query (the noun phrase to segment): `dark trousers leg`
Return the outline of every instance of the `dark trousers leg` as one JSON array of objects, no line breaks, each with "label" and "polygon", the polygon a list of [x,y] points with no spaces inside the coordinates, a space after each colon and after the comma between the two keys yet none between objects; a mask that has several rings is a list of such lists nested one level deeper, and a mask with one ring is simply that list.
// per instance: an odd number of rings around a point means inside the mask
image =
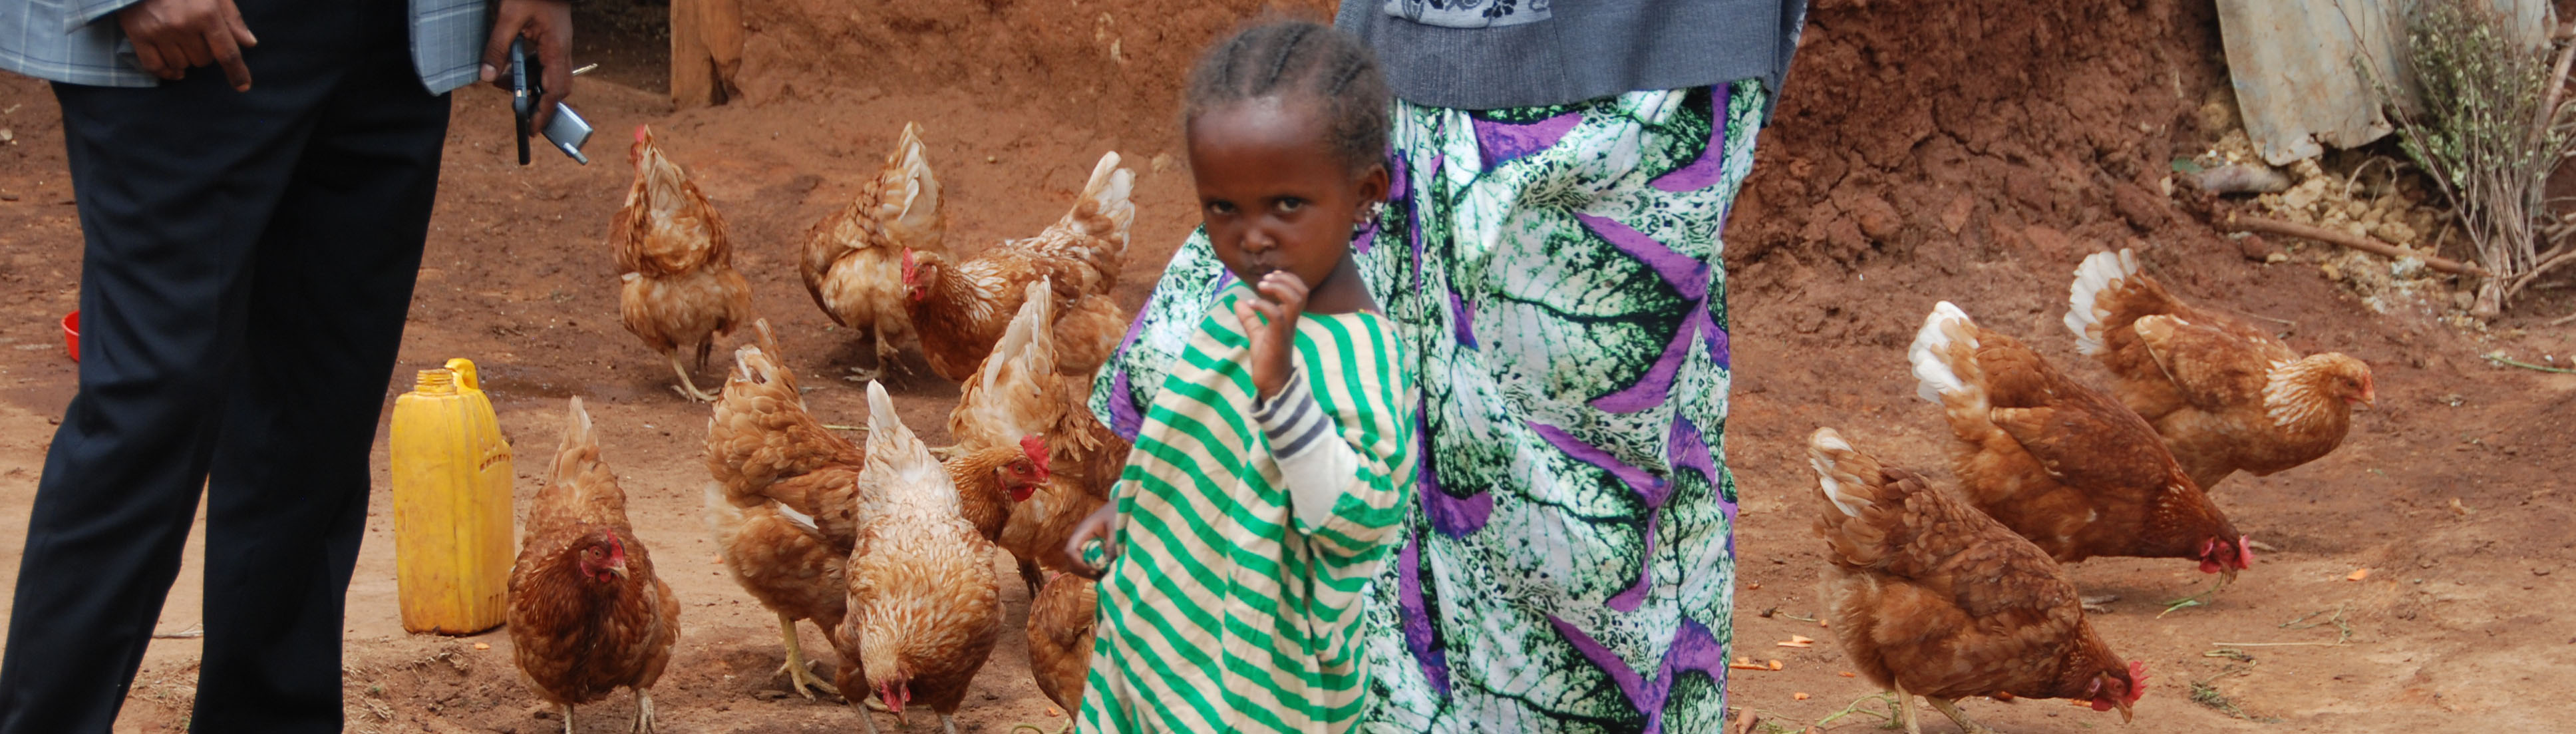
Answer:
[{"label": "dark trousers leg", "polygon": [[52,446],[34,505],[0,673],[0,732],[106,732],[122,702],[171,582],[201,486],[210,490],[205,652],[195,724],[200,731],[338,731],[341,601],[354,560],[367,489],[366,460],[425,232],[447,107],[411,79],[398,3],[313,3],[301,8],[244,5],[264,44],[248,56],[257,82],[250,93],[233,93],[208,69],[153,90],[57,86],[85,239],[81,387]]},{"label": "dark trousers leg", "polygon": [[206,550],[206,648],[195,707],[194,726],[208,732],[338,732],[341,728],[341,644],[346,590],[357,558],[370,488],[369,454],[406,317],[431,212],[448,110],[445,98],[426,95],[414,77],[405,46],[396,45],[327,100],[259,249],[247,309],[251,315],[212,459]]}]

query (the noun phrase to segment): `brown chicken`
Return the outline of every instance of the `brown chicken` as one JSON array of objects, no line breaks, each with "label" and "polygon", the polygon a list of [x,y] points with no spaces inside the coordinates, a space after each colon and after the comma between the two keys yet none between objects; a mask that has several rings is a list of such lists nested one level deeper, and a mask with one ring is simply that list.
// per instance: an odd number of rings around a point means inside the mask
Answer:
[{"label": "brown chicken", "polygon": [[2202,571],[2222,574],[2222,586],[2253,561],[2247,540],[2181,468],[2143,420],[2102,393],[2066,377],[2018,340],[1980,327],[1945,300],[1928,317],[1908,352],[1922,397],[1941,406],[1954,434],[1953,467],[1970,502],[2065,564],[2099,556],[2197,558]]},{"label": "brown chicken", "polygon": [[[781,669],[798,692],[811,698],[808,687],[841,693],[806,669],[794,622],[809,619],[830,634],[842,621],[846,596],[845,565],[856,536],[858,479],[863,466],[862,452],[806,413],[792,374],[773,358],[774,343],[764,321],[755,323],[762,344],[737,350],[737,375],[727,383],[710,422],[707,462],[716,480],[707,489],[706,520],[737,583],[778,616],[788,661]],[[988,540],[999,534],[1014,505],[1048,480],[1046,445],[1036,436],[1012,444],[957,454],[943,464],[961,491],[962,513]]]},{"label": "brown chicken", "polygon": [[827,634],[841,623],[846,604],[845,553],[834,549],[784,513],[774,503],[742,508],[729,503],[720,484],[710,483],[706,489],[705,518],[727,569],[741,587],[778,616],[787,660],[777,673],[787,675],[792,689],[809,699],[814,698],[813,688],[839,696],[840,692],[810,670],[795,628],[796,620],[811,620]]},{"label": "brown chicken", "polygon": [[2354,405],[2375,405],[2375,387],[2369,366],[2340,352],[2301,356],[2274,335],[2231,316],[2192,308],[2140,271],[2132,250],[2088,256],[2076,274],[2065,324],[2077,336],[2080,351],[2097,359],[2115,375],[2114,390],[2122,402],[2154,426],[2176,459],[2205,491],[2240,469],[2260,477],[2304,464],[2332,452],[2347,434]]},{"label": "brown chicken", "polygon": [[1119,159],[1113,151],[1100,160],[1069,213],[1035,237],[1003,241],[966,260],[952,262],[947,254],[926,250],[905,250],[901,278],[908,291],[908,312],[932,370],[950,381],[964,382],[991,350],[1028,294],[1027,285],[1048,278],[1060,306],[1058,320],[1067,322],[1062,369],[1086,375],[1103,361],[1123,335],[1126,323],[1114,301],[1108,298],[1123,262],[1135,211],[1131,198],[1133,172],[1116,167]]},{"label": "brown chicken", "polygon": [[1029,294],[982,366],[963,386],[958,406],[951,412],[950,431],[963,447],[984,446],[1032,434],[1045,436],[1051,457],[1052,479],[1019,504],[997,542],[1021,560],[1021,575],[1033,595],[1040,590],[1039,568],[1075,568],[1061,549],[1079,521],[1108,500],[1131,445],[1104,426],[1085,407],[1090,389],[1090,374],[1071,375],[1060,369],[1059,331],[1038,327],[1050,320],[1054,302],[1037,296],[1051,286],[1041,282],[1028,285]]},{"label": "brown chicken", "polygon": [[1969,733],[1990,732],[1960,712],[1955,701],[1969,696],[2087,700],[2095,711],[2119,710],[2126,722],[2146,686],[2145,662],[2126,663],[2105,645],[2085,618],[2075,587],[2058,564],[2038,547],[1986,515],[1929,486],[1919,474],[1878,464],[1828,428],[1815,431],[1807,447],[1825,505],[1814,529],[1827,543],[1829,564],[1819,588],[1833,632],[1861,674],[1900,697],[1907,732],[1921,732],[1913,698],[1919,695]]},{"label": "brown chicken", "polygon": [[837,324],[872,336],[877,364],[873,369],[852,369],[854,380],[877,379],[892,364],[902,345],[914,341],[900,264],[905,250],[943,255],[947,213],[941,208],[941,187],[927,161],[918,124],[908,123],[876,178],[865,183],[849,206],[816,224],[808,234],[800,269],[810,296]]},{"label": "brown chicken", "polygon": [[522,545],[507,586],[507,621],[515,662],[543,698],[559,707],[567,734],[573,731],[572,706],[601,700],[618,686],[633,689],[637,704],[636,731],[651,732],[654,714],[649,691],[664,670],[677,635],[679,606],[669,587],[656,577],[648,552],[632,532],[625,509],[625,497],[612,471],[603,463],[591,420],[578,397],[571,399],[563,437],[548,482],[530,502]]},{"label": "brown chicken", "polygon": [[1030,667],[1039,689],[1068,715],[1068,722],[1079,711],[1088,675],[1093,644],[1093,625],[1097,604],[1097,582],[1070,573],[1052,573],[1030,603],[1026,628]]},{"label": "brown chicken", "polygon": [[871,690],[899,717],[907,706],[925,706],[938,714],[946,734],[956,734],[954,718],[972,679],[990,655],[1003,623],[997,578],[991,564],[992,547],[960,513],[960,494],[949,474],[900,420],[883,386],[871,381],[867,466],[860,480],[863,522],[848,562],[848,614],[833,636],[843,661],[835,678],[842,690]]},{"label": "brown chicken", "polygon": [[695,345],[695,369],[705,370],[716,335],[727,335],[753,318],[749,285],[730,265],[730,249],[722,219],[681,168],[656,145],[648,127],[639,126],[629,155],[637,173],[625,203],[612,220],[608,240],[621,276],[620,315],[626,328],[669,359],[681,382],[674,388],[689,398],[706,401],[714,398],[693,385],[691,369],[682,363],[680,348]]}]

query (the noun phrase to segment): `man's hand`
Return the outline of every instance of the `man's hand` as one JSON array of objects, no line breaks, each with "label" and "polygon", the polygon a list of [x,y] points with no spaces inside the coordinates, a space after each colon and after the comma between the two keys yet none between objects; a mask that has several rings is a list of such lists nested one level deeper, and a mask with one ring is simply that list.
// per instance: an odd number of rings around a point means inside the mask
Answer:
[{"label": "man's hand", "polygon": [[143,70],[166,80],[183,79],[186,69],[218,64],[236,92],[249,90],[253,80],[241,56],[241,49],[256,46],[258,41],[248,29],[232,0],[143,0],[118,11],[118,23],[134,47]]},{"label": "man's hand", "polygon": [[495,11],[495,22],[485,50],[479,76],[482,81],[506,88],[510,42],[515,38],[527,37],[535,48],[536,61],[542,68],[542,76],[538,81],[544,91],[531,118],[530,133],[539,135],[551,119],[556,104],[568,96],[572,85],[569,51],[572,38],[570,0],[500,0]]},{"label": "man's hand", "polygon": [[1235,306],[1236,315],[1250,340],[1250,368],[1258,399],[1265,401],[1281,392],[1293,368],[1292,356],[1297,322],[1309,294],[1308,285],[1296,274],[1283,270],[1276,270],[1265,275],[1255,287],[1262,298],[1240,299]]}]

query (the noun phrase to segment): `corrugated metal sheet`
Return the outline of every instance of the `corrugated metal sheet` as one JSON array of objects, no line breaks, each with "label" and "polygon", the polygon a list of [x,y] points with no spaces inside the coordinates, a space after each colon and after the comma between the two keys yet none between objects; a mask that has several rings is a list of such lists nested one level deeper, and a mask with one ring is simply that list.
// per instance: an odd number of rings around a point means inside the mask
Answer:
[{"label": "corrugated metal sheet", "polygon": [[[2391,64],[2404,40],[2400,13],[2410,0],[2215,0],[2234,89],[2247,132],[2266,161],[2278,165],[2321,154],[2324,146],[2347,148],[2366,144],[2387,134],[2392,128],[2381,112],[2379,99],[2357,62],[2364,58],[2402,86],[2409,83]],[[2491,6],[2507,11],[2535,48],[2545,41],[2549,10],[2546,0],[2486,0]]]}]

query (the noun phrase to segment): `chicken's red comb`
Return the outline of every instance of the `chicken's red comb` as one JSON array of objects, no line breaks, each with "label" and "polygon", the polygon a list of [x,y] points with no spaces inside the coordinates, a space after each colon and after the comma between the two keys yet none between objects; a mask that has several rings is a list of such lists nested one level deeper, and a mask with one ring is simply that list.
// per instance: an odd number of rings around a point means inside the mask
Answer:
[{"label": "chicken's red comb", "polygon": [[906,285],[912,284],[915,278],[916,262],[914,251],[908,247],[903,250],[901,258],[901,278]]},{"label": "chicken's red comb", "polygon": [[636,142],[641,143],[647,141],[649,125],[639,124],[635,131],[634,135]]},{"label": "chicken's red comb", "polygon": [[2143,695],[2149,675],[2146,670],[2148,664],[2142,660],[2130,662],[2129,668],[2131,675],[2131,686],[2128,698],[2132,703],[2137,700]]},{"label": "chicken's red comb", "polygon": [[1041,434],[1030,434],[1020,439],[1019,443],[1024,453],[1036,466],[1042,477],[1050,470],[1051,460],[1050,454],[1044,439]]}]

